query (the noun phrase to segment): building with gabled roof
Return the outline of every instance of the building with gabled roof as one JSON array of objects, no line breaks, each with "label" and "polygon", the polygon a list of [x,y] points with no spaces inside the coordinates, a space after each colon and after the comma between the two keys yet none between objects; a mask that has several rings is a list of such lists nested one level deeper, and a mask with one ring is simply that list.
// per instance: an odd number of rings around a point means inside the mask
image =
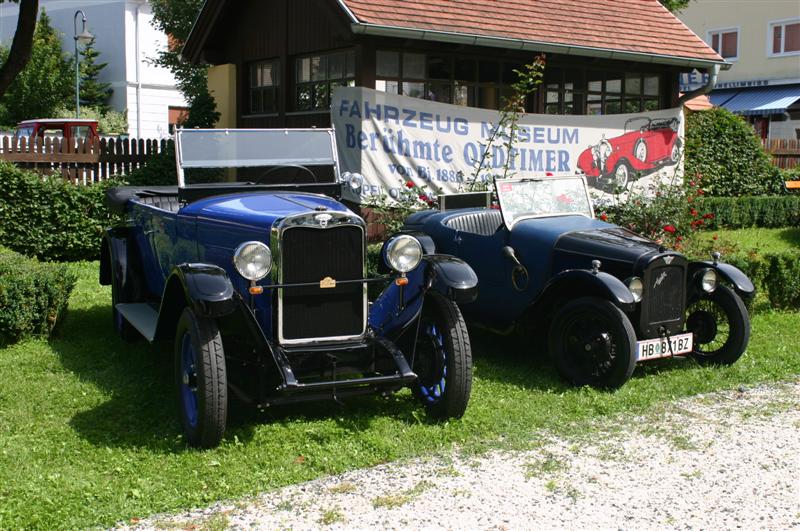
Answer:
[{"label": "building with gabled roof", "polygon": [[566,114],[612,114],[670,108],[679,105],[678,85],[680,73],[697,70],[714,74],[729,64],[656,0],[612,0],[596,1],[558,0],[309,0],[206,0],[182,55],[191,62],[214,64],[209,81],[224,114],[221,126],[278,127],[328,126],[331,91],[337,86],[363,86],[389,92],[467,106],[497,108],[517,76],[513,71],[543,52],[548,57],[543,87],[527,104],[530,112]]}]

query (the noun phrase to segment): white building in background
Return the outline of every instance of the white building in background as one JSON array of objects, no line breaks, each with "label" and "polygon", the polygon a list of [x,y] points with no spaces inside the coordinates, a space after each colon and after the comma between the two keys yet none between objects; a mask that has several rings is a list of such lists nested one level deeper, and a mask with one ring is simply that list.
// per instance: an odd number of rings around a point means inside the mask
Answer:
[{"label": "white building in background", "polygon": [[[74,50],[73,28],[74,14],[79,9],[86,13],[88,30],[95,36],[95,47],[99,53],[98,62],[108,62],[107,67],[101,71],[100,81],[111,83],[114,92],[109,103],[116,111],[127,112],[130,136],[137,138],[163,138],[169,135],[171,125],[175,124],[186,109],[186,102],[175,86],[175,79],[168,70],[153,65],[152,60],[160,50],[167,47],[167,36],[153,27],[151,7],[147,0],[40,0],[40,9],[45,9],[55,28],[62,33],[62,48],[72,54]],[[18,8],[14,3],[0,3],[0,41],[9,46],[16,28]],[[77,31],[81,32],[81,24],[79,19]]]}]

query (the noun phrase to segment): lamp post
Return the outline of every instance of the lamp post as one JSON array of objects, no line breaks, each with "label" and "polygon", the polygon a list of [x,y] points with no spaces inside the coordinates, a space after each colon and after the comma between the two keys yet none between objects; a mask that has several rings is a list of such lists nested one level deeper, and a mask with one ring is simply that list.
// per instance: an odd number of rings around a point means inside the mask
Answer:
[{"label": "lamp post", "polygon": [[[79,59],[79,43],[86,44],[90,42],[94,37],[86,28],[87,18],[82,10],[76,10],[74,17],[74,30],[75,52],[76,93],[76,118],[80,118],[80,82]],[[81,15],[82,25],[82,29],[80,34],[78,33],[77,26],[78,16]]]}]

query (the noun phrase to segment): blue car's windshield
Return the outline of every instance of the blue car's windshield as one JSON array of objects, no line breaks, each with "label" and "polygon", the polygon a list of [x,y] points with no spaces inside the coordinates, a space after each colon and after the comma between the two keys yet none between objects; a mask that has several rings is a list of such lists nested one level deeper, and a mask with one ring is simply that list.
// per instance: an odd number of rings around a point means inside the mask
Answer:
[{"label": "blue car's windshield", "polygon": [[565,177],[549,177],[541,179],[498,179],[496,183],[497,193],[504,220],[508,228],[512,227],[515,222],[525,218],[579,214],[589,217],[594,216],[585,182],[581,176],[567,176]]},{"label": "blue car's windshield", "polygon": [[326,129],[182,129],[176,132],[176,153],[179,170],[179,182],[181,186],[203,183],[223,182],[228,183],[257,182],[261,184],[280,184],[288,182],[325,183],[337,182],[335,145],[332,131]]}]

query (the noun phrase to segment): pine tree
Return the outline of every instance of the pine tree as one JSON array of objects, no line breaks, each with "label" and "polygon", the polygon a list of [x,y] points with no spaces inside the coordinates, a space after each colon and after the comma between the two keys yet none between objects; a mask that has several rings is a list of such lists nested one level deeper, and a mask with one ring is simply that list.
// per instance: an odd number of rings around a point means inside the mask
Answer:
[{"label": "pine tree", "polygon": [[74,74],[72,68],[73,64],[62,50],[60,37],[51,25],[50,20],[43,9],[34,33],[33,49],[28,63],[15,79],[3,97],[3,102],[8,112],[9,119],[16,122],[27,119],[52,117],[57,107],[70,105],[70,101],[74,96]]},{"label": "pine tree", "polygon": [[104,114],[111,109],[108,103],[113,91],[110,83],[103,82],[99,81],[99,74],[106,67],[108,63],[96,63],[99,53],[94,46],[95,39],[93,38],[80,53],[81,57],[81,66],[80,101],[82,107],[92,107]]}]

